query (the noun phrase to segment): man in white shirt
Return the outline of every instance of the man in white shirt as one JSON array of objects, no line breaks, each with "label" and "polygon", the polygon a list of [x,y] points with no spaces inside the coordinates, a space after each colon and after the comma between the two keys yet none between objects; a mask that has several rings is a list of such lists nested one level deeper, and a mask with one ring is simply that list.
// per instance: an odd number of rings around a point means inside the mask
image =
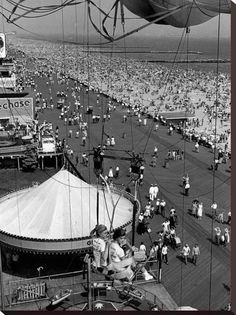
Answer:
[{"label": "man in white shirt", "polygon": [[167,218],[162,224],[163,229],[163,233],[164,235],[168,233],[169,233],[170,229],[170,222]]},{"label": "man in white shirt", "polygon": [[216,217],[217,213],[217,207],[218,207],[216,202],[213,202],[213,204],[211,206],[213,216]]},{"label": "man in white shirt", "polygon": [[195,147],[195,152],[199,153],[199,144],[200,143],[196,142]]},{"label": "man in white shirt", "polygon": [[161,210],[161,214],[165,219],[165,208],[166,204],[165,200],[161,200],[160,205]]},{"label": "man in white shirt", "polygon": [[156,183],[153,188],[153,191],[154,199],[156,199],[159,191],[159,189]]},{"label": "man in white shirt", "polygon": [[166,244],[165,243],[162,247],[161,252],[162,256],[162,260],[167,264],[168,264],[168,258],[167,254],[168,252],[168,248]]},{"label": "man in white shirt", "polygon": [[154,188],[152,183],[149,189],[149,198],[152,202],[154,199]]},{"label": "man in white shirt", "polygon": [[156,145],[154,148],[154,156],[157,157],[158,155],[158,147]]},{"label": "man in white shirt", "polygon": [[187,260],[189,256],[190,252],[190,248],[188,244],[185,244],[182,250],[182,252],[185,264],[187,264]]}]

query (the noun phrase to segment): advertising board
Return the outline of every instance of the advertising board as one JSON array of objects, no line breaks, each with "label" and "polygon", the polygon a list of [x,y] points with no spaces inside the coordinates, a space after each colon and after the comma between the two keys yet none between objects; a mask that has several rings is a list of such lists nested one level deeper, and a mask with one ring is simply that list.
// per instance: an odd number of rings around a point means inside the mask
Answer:
[{"label": "advertising board", "polygon": [[3,119],[18,118],[18,120],[23,120],[27,118],[27,120],[33,120],[34,118],[33,98],[0,98],[0,119]]},{"label": "advertising board", "polygon": [[3,88],[14,88],[16,85],[16,78],[14,74],[10,77],[1,77],[0,80],[0,87]]}]

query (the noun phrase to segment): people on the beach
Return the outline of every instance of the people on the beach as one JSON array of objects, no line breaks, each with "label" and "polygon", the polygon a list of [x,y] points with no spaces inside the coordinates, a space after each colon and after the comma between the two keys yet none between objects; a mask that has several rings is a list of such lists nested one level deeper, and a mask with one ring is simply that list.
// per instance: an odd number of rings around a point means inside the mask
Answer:
[{"label": "people on the beach", "polygon": [[[190,97],[187,99],[189,112],[201,112],[201,117],[187,120],[185,126],[180,124],[178,129],[173,125],[168,123],[165,117],[158,117],[158,113],[154,114],[158,122],[152,127],[152,131],[157,131],[163,123],[166,127],[170,136],[179,130],[186,141],[192,141],[191,145],[197,153],[202,152],[202,145],[209,146],[213,153],[216,148],[217,157],[212,164],[212,169],[217,170],[226,158],[229,149],[230,135],[230,130],[227,131],[221,130],[221,134],[215,139],[210,135],[212,128],[205,129],[208,124],[213,122],[214,118],[211,113],[211,105],[213,98],[210,86],[214,80],[214,76],[209,74],[208,78],[210,83],[205,87],[206,79],[202,79],[203,73],[198,74],[193,71],[189,73],[188,83],[191,82],[193,92],[201,91],[205,88],[206,92],[200,101],[195,99],[192,103]],[[146,116],[153,110],[149,103],[145,108],[144,104],[125,101],[126,96],[134,95],[127,90],[132,86],[136,94],[136,100],[137,102],[141,95],[150,94],[149,91],[152,91],[153,86],[149,81],[149,75],[156,84],[157,80],[153,75],[153,69],[147,65],[150,75],[147,70],[142,74],[143,66],[137,73],[136,63],[132,62],[134,69],[134,76],[138,73],[140,82],[135,83],[131,77],[131,82],[117,90],[117,88],[122,81],[121,77],[124,73],[123,62],[118,72],[114,71],[114,79],[118,73],[117,78],[108,94],[112,93],[113,97],[123,106],[122,121],[127,123],[123,125],[124,129],[128,126],[128,119],[135,113],[140,128],[147,126],[149,121]],[[168,239],[171,243],[175,244],[176,231],[176,212],[174,208],[170,210],[170,214],[168,217],[168,212],[169,206],[164,199],[157,199],[157,196],[163,197],[159,191],[158,186],[153,184],[150,188],[148,196],[151,202],[146,205],[143,213],[139,214],[139,224],[138,224],[140,235],[150,231],[150,225],[153,213],[161,213],[165,219],[167,207],[167,218],[163,224],[163,230],[162,241]],[[86,119],[84,114],[78,112],[80,107],[83,106],[82,101],[76,104],[75,112],[66,105],[62,106],[60,116],[66,128],[69,125],[68,138],[71,139],[73,134],[75,138],[81,139],[81,144],[85,147],[89,141],[86,124]],[[172,89],[169,96],[169,102],[173,101],[175,107],[181,109],[181,95],[174,100],[179,86],[178,81],[186,72],[179,70],[173,77],[173,82]],[[230,241],[229,229],[225,229],[223,234],[216,228],[215,240],[217,244],[228,244]],[[184,159],[185,152],[175,148],[168,149],[168,160],[178,161]],[[157,171],[157,159],[161,152],[157,146],[150,148],[149,159],[154,167],[153,172]],[[229,103],[229,98],[226,94],[225,107],[221,102],[220,106],[223,111],[219,118],[223,121],[221,124],[223,129],[223,122],[228,122],[231,116],[226,114]],[[203,212],[203,203],[199,201],[192,204],[192,214],[202,220]],[[183,178],[183,184],[185,196],[189,195],[190,184],[189,175],[185,174]],[[108,136],[104,143],[106,147],[118,146],[119,140]],[[112,167],[110,167],[107,177],[112,181],[113,177],[118,179],[120,170],[117,165],[114,176]],[[103,77],[95,70],[93,76],[97,76],[93,83],[94,87],[103,82]],[[143,182],[144,169],[146,164],[140,165],[138,182],[141,186]],[[38,100],[41,105],[43,110],[47,112],[48,104],[47,98],[41,99],[39,94]],[[199,248],[196,244],[192,251],[193,262],[196,264],[200,251],[197,255]],[[101,118],[107,123],[112,116],[112,108]],[[160,246],[162,253],[165,262],[168,262],[167,255],[166,245]],[[82,155],[82,164],[88,167],[88,156],[84,152]],[[72,75],[78,77],[82,81],[88,83],[80,73],[73,73],[73,69],[69,69]],[[161,97],[159,92],[156,91],[154,105],[156,106]],[[105,63],[106,59],[102,57],[101,64],[104,65],[104,72],[106,76],[108,71]],[[100,116],[93,115],[92,120],[94,123],[100,120]],[[231,212],[229,212],[226,223],[231,224]],[[221,92],[227,87],[227,82],[221,84]],[[96,66],[97,62],[96,58],[91,57],[92,64]],[[147,79],[146,87],[141,89],[140,85]],[[113,245],[117,249],[118,245],[122,248],[114,238]],[[126,131],[122,130],[123,140],[127,136]],[[53,104],[50,98],[51,110],[56,110],[56,106],[52,107]],[[145,244],[140,244],[140,250],[147,247]],[[217,206],[212,206],[212,211],[216,213]],[[160,81],[157,88],[162,89],[162,84]],[[205,100],[205,94],[209,97],[209,102]],[[197,84],[193,82],[195,78],[199,79]],[[100,97],[98,93],[97,102],[100,103]],[[185,78],[183,78],[183,84],[187,84]],[[224,217],[219,223],[224,224]],[[183,253],[186,264],[188,260]],[[68,95],[71,91],[67,86]],[[165,69],[160,67],[160,73]],[[78,155],[76,155],[76,160],[78,165]],[[151,209],[156,205],[156,211]],[[122,252],[119,248],[116,252],[120,253]],[[56,134],[59,134],[56,127]],[[122,256],[118,258],[122,261]],[[99,238],[100,234],[95,235]],[[153,114],[149,117],[153,118]],[[177,106],[177,99],[179,103]]]}]

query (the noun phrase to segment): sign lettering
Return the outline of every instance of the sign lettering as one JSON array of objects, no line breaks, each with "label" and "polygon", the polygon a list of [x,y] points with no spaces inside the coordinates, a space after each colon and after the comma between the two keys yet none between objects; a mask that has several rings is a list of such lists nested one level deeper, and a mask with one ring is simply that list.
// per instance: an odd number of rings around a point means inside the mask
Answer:
[{"label": "sign lettering", "polygon": [[12,117],[23,118],[20,120],[29,119],[33,119],[33,98],[10,98],[8,99],[4,98],[0,98],[0,119],[3,118],[8,118]]}]

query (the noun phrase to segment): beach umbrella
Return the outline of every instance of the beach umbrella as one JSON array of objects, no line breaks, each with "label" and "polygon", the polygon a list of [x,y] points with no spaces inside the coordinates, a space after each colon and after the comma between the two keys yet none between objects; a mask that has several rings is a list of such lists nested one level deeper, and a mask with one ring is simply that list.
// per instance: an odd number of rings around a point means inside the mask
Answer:
[{"label": "beach umbrella", "polygon": [[222,0],[218,1],[214,0],[122,0],[125,6],[133,13],[149,21],[155,21],[156,24],[164,24],[171,25],[175,27],[186,27],[201,24],[209,20],[220,13],[230,13],[230,0]]}]

